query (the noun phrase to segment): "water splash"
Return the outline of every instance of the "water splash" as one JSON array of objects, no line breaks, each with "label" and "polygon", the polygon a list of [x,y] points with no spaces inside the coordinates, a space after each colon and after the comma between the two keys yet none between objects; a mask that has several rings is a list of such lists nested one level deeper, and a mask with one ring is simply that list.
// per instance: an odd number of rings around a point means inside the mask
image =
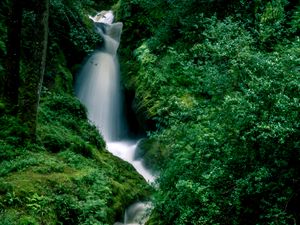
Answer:
[{"label": "water splash", "polygon": [[123,116],[122,109],[122,98],[120,85],[119,66],[118,59],[116,54],[119,44],[120,37],[122,29],[122,23],[111,24],[99,23],[95,23],[96,31],[104,38],[104,48],[95,52],[88,58],[79,75],[76,84],[75,91],[77,96],[86,107],[88,111],[88,117],[93,124],[97,127],[107,142],[119,140],[126,134],[126,127]]},{"label": "water splash", "polygon": [[143,161],[139,158],[136,157],[136,152],[139,141],[133,140],[126,140],[122,141],[116,142],[111,142],[107,143],[107,146],[110,152],[114,155],[132,164],[137,171],[138,172],[143,176],[148,183],[153,183],[155,180],[155,176],[148,170],[147,170],[143,164]]},{"label": "water splash", "polygon": [[[155,178],[143,165],[142,161],[134,157],[138,142],[137,140],[130,140],[126,139],[127,129],[126,121],[123,115],[122,96],[120,82],[119,65],[116,53],[119,46],[121,33],[123,25],[122,23],[112,23],[113,19],[113,15],[111,11],[102,11],[94,17],[89,16],[94,22],[96,30],[102,37],[104,41],[104,45],[103,49],[94,52],[88,59],[82,69],[78,77],[75,88],[76,95],[87,108],[89,120],[95,125],[103,136],[107,144],[107,148],[111,153],[132,164],[141,175],[149,182],[153,182]],[[150,203],[137,202],[128,208],[124,216],[124,224],[144,224],[147,219],[148,212],[151,207]],[[123,223],[114,223],[118,225]]]}]

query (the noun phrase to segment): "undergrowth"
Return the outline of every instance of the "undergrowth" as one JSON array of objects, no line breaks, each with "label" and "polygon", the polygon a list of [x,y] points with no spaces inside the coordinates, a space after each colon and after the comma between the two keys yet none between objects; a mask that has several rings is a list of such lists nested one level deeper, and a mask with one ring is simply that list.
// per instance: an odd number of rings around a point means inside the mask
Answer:
[{"label": "undergrowth", "polygon": [[111,224],[122,216],[124,208],[133,201],[144,198],[149,195],[150,190],[143,178],[135,172],[132,166],[111,155],[105,148],[105,143],[95,127],[88,122],[85,109],[76,98],[68,95],[47,93],[47,96],[43,98],[40,107],[38,129],[38,143],[29,143],[26,139],[26,131],[16,117],[3,114],[0,119],[1,130],[0,135],[0,215],[1,225],[28,224]]}]

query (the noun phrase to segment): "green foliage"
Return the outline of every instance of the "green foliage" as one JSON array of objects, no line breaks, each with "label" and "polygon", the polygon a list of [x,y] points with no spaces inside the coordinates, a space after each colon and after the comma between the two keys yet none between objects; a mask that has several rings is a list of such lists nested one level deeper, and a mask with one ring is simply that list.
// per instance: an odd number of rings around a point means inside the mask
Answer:
[{"label": "green foliage", "polygon": [[154,139],[149,138],[151,139],[144,139],[139,142],[138,147],[137,156],[135,156],[141,158],[145,161],[145,166],[153,170],[158,171],[165,166],[164,164],[169,157],[170,155],[169,153],[162,144],[155,139],[153,138]]},{"label": "green foliage", "polygon": [[[140,41],[124,30],[124,35],[133,41],[134,52],[121,52],[128,59],[135,55],[135,62],[124,62],[125,82],[136,90],[136,97],[139,113],[146,116],[147,120],[155,123],[156,129],[149,133],[149,140],[141,143],[142,153],[150,166],[154,161],[161,166],[158,191],[154,199],[155,208],[150,224],[154,221],[158,224],[293,224],[299,221],[298,194],[300,186],[299,179],[299,94],[300,88],[299,59],[298,14],[299,4],[292,1],[231,1],[222,8],[220,1],[196,1],[181,1],[162,1],[158,0],[149,2],[132,0],[130,3],[121,1],[124,7],[122,12],[125,21],[135,21],[136,29],[145,31]],[[147,19],[133,18],[140,13],[147,15]],[[133,15],[134,10],[139,11]]]},{"label": "green foliage", "polygon": [[[36,143],[30,143],[28,139],[28,131],[15,115],[10,115],[10,109],[0,101],[0,223],[12,225],[26,224],[45,224],[49,225],[60,224],[111,224],[118,218],[122,218],[124,207],[138,199],[143,199],[149,196],[151,190],[142,177],[127,163],[113,156],[106,150],[104,141],[95,126],[91,125],[87,119],[86,110],[79,100],[72,96],[73,90],[73,77],[75,69],[85,56],[101,42],[100,37],[93,30],[93,23],[88,18],[88,14],[94,15],[97,11],[109,9],[114,1],[87,1],[51,0],[50,5],[49,38],[46,73],[42,90],[38,118],[37,139]],[[35,20],[26,2],[23,15],[22,36],[22,59],[26,58],[26,53],[31,46],[31,21]],[[0,30],[3,34],[0,38],[0,80],[2,80],[4,73],[6,26],[5,22],[7,6],[3,7],[4,2],[0,2]],[[25,80],[24,74],[33,68],[23,60],[21,64],[21,81]],[[27,91],[20,87],[20,91]],[[2,82],[0,89],[2,93]]]},{"label": "green foliage", "polygon": [[[97,224],[101,224],[101,221],[107,221],[107,219],[112,212],[107,208],[107,202],[111,197],[109,185],[106,181],[105,175],[99,170],[96,170],[81,178],[75,178],[74,183],[77,187],[74,191],[72,186],[60,186],[57,184],[56,188],[56,193],[54,199],[54,203],[59,221],[66,223],[86,224],[90,224],[92,221]],[[84,188],[88,187],[88,193],[84,192]],[[101,198],[95,198],[95,196],[99,196]]]},{"label": "green foliage", "polygon": [[88,123],[86,116],[86,110],[77,99],[71,96],[47,92],[47,96],[43,98],[40,107],[38,132],[39,144],[32,144],[25,140],[15,143],[11,140],[19,140],[19,133],[15,132],[22,127],[14,117],[1,116],[1,124],[7,124],[6,130],[1,130],[1,143],[0,182],[0,215],[1,223],[13,225],[22,224],[90,224],[112,224],[117,217],[121,217],[124,209],[128,204],[138,199],[142,199],[149,195],[150,189],[140,175],[136,174],[131,166],[113,156],[105,150],[105,144],[95,127]]},{"label": "green foliage", "polygon": [[58,93],[67,93],[72,94],[73,92],[72,86],[74,78],[77,72],[78,67],[82,62],[87,53],[92,51],[102,43],[101,37],[95,32],[93,22],[88,17],[88,15],[93,15],[97,12],[105,9],[109,9],[113,3],[113,1],[99,1],[87,0],[83,1],[79,0],[74,1],[64,0],[50,0],[49,35],[47,58],[47,67],[45,75],[44,84],[47,88]]},{"label": "green foliage", "polygon": [[19,224],[22,225],[38,225],[38,223],[33,217],[27,216],[22,217],[19,221]]},{"label": "green foliage", "polygon": [[27,135],[26,134],[27,130],[23,127],[19,120],[14,117],[5,115],[0,118],[0,123],[2,130],[0,136],[2,141],[4,141],[8,144],[15,145],[19,145],[19,146],[24,144],[24,139]]},{"label": "green foliage", "polygon": [[[189,110],[190,115],[196,115],[187,119],[180,113],[175,114],[177,119],[170,122],[171,127],[158,134],[157,138],[172,152],[166,167],[162,172],[160,180],[160,191],[157,195],[157,209],[159,213],[164,213],[165,223],[186,224],[254,224],[278,224],[288,224],[298,219],[297,214],[292,206],[286,206],[299,187],[299,183],[290,184],[289,180],[299,176],[298,172],[299,156],[299,144],[297,140],[299,136],[299,98],[294,94],[299,92],[299,72],[295,71],[297,64],[299,41],[284,47],[289,50],[276,52],[269,54],[256,53],[247,48],[230,54],[236,49],[232,45],[228,54],[223,46],[218,50],[216,55],[212,54],[210,44],[207,40],[201,54],[210,51],[209,58],[205,58],[205,79],[201,80],[203,91],[208,93],[212,100],[206,103],[199,100],[207,109],[198,109],[198,115]],[[208,69],[212,60],[222,69],[222,74],[215,70]],[[215,46],[222,45],[222,37],[219,37]],[[184,108],[177,108],[176,112],[182,112]]]},{"label": "green foliage", "polygon": [[45,118],[41,114],[41,119],[50,119],[50,120],[60,115],[62,118],[65,117],[69,116],[77,118],[86,120],[87,119],[86,114],[86,110],[83,105],[79,102],[79,100],[69,95],[53,94],[52,96],[50,92],[47,97],[45,99],[41,104],[41,110],[46,109],[44,110],[48,110],[48,114],[44,116],[50,116]]},{"label": "green foliage", "polygon": [[278,42],[282,36],[282,32],[284,32],[283,25],[285,18],[284,6],[289,2],[285,0],[278,0],[276,1],[272,1],[267,3],[263,12],[259,17],[260,20],[258,25],[259,27],[259,38],[262,43],[269,42]]},{"label": "green foliage", "polygon": [[77,48],[78,51],[89,51],[93,50],[92,46],[96,43],[97,39],[100,39],[94,33],[92,29],[88,29],[92,26],[91,22],[86,19],[88,16],[88,12],[91,8],[94,2],[89,0],[85,1],[70,1],[54,0],[50,0],[50,8],[52,9],[52,13],[50,16],[50,21],[53,21],[52,25],[53,31],[57,32],[55,36],[49,36],[56,39],[63,40],[70,39],[66,40],[72,43],[73,47]]},{"label": "green foliage", "polygon": [[296,8],[293,13],[292,18],[293,19],[289,22],[291,26],[292,32],[294,33],[298,32],[299,35],[300,25],[299,26],[300,22],[300,6],[296,6]]},{"label": "green foliage", "polygon": [[48,96],[42,101],[40,109],[40,116],[41,126],[39,126],[38,130],[42,142],[48,151],[57,152],[68,149],[88,157],[92,157],[92,152],[95,145],[98,149],[102,149],[106,146],[104,142],[95,126],[93,126],[87,123],[86,110],[82,104],[76,99],[70,96],[57,94],[52,95],[48,93]]},{"label": "green foliage", "polygon": [[12,172],[15,172],[25,170],[29,167],[37,165],[41,162],[41,159],[37,157],[34,157],[36,156],[31,154],[29,155],[16,157],[14,160],[7,161],[3,161],[1,164],[0,177],[5,176]]},{"label": "green foliage", "polygon": [[[298,1],[278,0],[256,1],[234,0],[225,2],[216,0],[207,1],[121,0],[113,7],[117,10],[117,19],[124,23],[120,52],[122,61],[121,66],[126,87],[135,90],[138,113],[146,117],[147,122],[156,124],[156,129],[149,132],[149,138],[141,143],[141,154],[149,165],[156,164],[155,169],[160,169],[159,188],[154,197],[155,210],[148,224],[295,224],[300,221],[299,202],[300,179],[299,156],[299,104],[300,78],[299,69],[300,48],[299,35],[299,5]],[[38,131],[39,143],[34,145],[26,140],[27,131],[14,116],[3,115],[11,110],[0,105],[0,220],[2,224],[112,224],[115,217],[122,215],[124,206],[135,200],[144,198],[149,192],[140,176],[134,174],[131,166],[115,158],[105,151],[105,145],[96,128],[87,122],[86,111],[79,101],[64,93],[72,93],[73,67],[82,61],[83,57],[98,44],[99,36],[93,33],[92,23],[86,15],[107,8],[117,1],[90,1],[51,0],[50,30],[48,60],[43,97],[40,109]],[[0,38],[0,81],[4,74],[5,34],[5,7],[0,7],[0,30],[3,34]],[[30,48],[30,34],[24,26],[23,35],[25,47]],[[31,14],[25,11],[25,24],[30,24]],[[30,69],[28,65],[22,64],[21,72]]]},{"label": "green foliage", "polygon": [[114,157],[105,150],[105,144],[96,127],[90,124],[87,119],[86,110],[76,98],[66,94],[55,94],[45,88],[39,109],[38,130],[38,144],[31,144],[26,138],[26,130],[14,116],[3,115],[0,119],[1,126],[0,137],[0,151],[1,157],[0,168],[0,216],[2,224],[55,224],[59,223],[66,224],[112,224],[116,217],[121,217],[124,209],[127,205],[137,199],[141,199],[148,195],[150,191],[145,182],[128,164]]}]

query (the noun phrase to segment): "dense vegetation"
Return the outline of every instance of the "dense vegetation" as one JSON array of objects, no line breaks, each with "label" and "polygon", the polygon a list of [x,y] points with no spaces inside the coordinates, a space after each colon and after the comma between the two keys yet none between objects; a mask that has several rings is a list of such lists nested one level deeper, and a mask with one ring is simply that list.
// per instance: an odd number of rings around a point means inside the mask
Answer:
[{"label": "dense vegetation", "polygon": [[0,164],[0,220],[2,225],[27,224],[111,224],[122,216],[124,208],[129,203],[149,195],[149,191],[142,177],[136,174],[130,165],[114,157],[105,150],[105,144],[96,129],[87,122],[86,113],[80,102],[71,96],[59,94],[52,94],[48,93],[40,105],[38,132],[39,142],[35,144],[23,140],[27,130],[13,117],[5,116],[1,117],[0,122],[2,130],[0,134],[1,139],[0,152],[1,159]]},{"label": "dense vegetation", "polygon": [[[33,79],[40,78],[35,69],[40,65],[37,49],[38,36],[33,36],[40,16],[35,4],[45,1],[32,1],[24,2],[12,0],[13,1],[1,1],[0,16],[0,83],[1,96],[0,101],[0,225],[59,224],[112,224],[116,221],[122,219],[126,206],[139,199],[143,199],[149,196],[150,190],[143,178],[135,172],[132,166],[113,156],[107,151],[104,141],[96,128],[89,123],[86,114],[86,110],[73,95],[73,81],[81,63],[86,55],[101,44],[100,37],[95,34],[91,23],[87,17],[87,13],[92,14],[101,9],[109,9],[113,2],[91,1],[68,1],[50,0],[47,57],[43,86],[39,91],[32,83]],[[9,35],[11,22],[15,22],[14,18],[9,17],[17,6],[22,8],[20,35],[20,40],[15,39],[14,47],[10,46]],[[27,99],[39,92],[39,101],[33,103],[37,108],[37,117],[27,112],[21,105],[26,106],[30,110],[34,108]],[[11,48],[20,46],[16,55],[9,59]],[[18,66],[13,69],[13,80],[10,74],[12,66]],[[8,83],[15,84],[12,88]],[[32,124],[35,130],[31,131]]]},{"label": "dense vegetation", "polygon": [[299,37],[300,13],[299,1],[276,0],[256,1],[233,0],[229,1],[197,1],[132,0],[120,2],[118,14],[125,24],[121,52],[123,61],[122,66],[126,87],[135,90],[135,107],[145,120],[150,137],[142,143],[147,163],[160,170],[159,189],[154,199],[155,209],[149,224],[296,224],[300,222],[299,197],[300,185],[300,132],[299,128],[300,96],[300,41]]},{"label": "dense vegetation", "polygon": [[[23,109],[8,98],[6,83],[11,68],[7,58],[11,49],[7,43],[10,36],[8,13],[14,0],[0,2],[0,74],[1,85],[0,114],[0,221],[5,224],[112,224],[115,218],[121,215],[122,208],[134,200],[148,195],[149,191],[144,182],[127,164],[111,156],[105,149],[105,144],[94,127],[87,122],[85,109],[72,95],[72,82],[83,58],[100,43],[86,15],[113,6],[118,20],[124,23],[120,53],[122,75],[128,100],[136,112],[139,123],[149,135],[139,146],[148,166],[159,172],[158,188],[153,197],[154,209],[148,224],[221,224],[296,224],[300,222],[300,141],[300,95],[300,3],[295,0],[187,0],[130,0],[108,1],[50,0],[47,61],[37,118],[35,138],[28,136],[26,121],[30,115],[21,116]],[[32,0],[23,6],[20,52],[20,83],[16,97],[26,96],[26,92],[34,91],[24,85],[32,65],[26,54],[35,43],[32,33],[36,21],[32,4],[38,1]]]}]

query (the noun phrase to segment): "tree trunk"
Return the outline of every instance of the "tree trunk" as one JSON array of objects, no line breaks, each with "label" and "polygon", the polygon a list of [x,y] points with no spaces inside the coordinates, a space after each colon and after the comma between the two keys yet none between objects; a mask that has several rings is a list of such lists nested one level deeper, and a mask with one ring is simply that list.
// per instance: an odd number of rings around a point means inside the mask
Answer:
[{"label": "tree trunk", "polygon": [[32,9],[33,13],[32,21],[34,25],[29,26],[31,37],[31,46],[25,52],[24,63],[26,63],[27,69],[24,75],[24,82],[20,93],[19,110],[19,116],[22,122],[28,126],[29,130],[29,137],[31,140],[35,140],[36,136],[37,116],[41,90],[42,86],[43,78],[45,70],[46,56],[48,37],[48,28],[49,6],[49,0],[33,0],[32,4],[34,8]]},{"label": "tree trunk", "polygon": [[7,49],[6,66],[6,75],[4,78],[4,96],[7,102],[13,106],[17,105],[18,101],[19,76],[20,64],[20,50],[21,36],[22,14],[22,1],[16,0],[11,0],[8,13],[7,24],[8,33],[7,34],[7,41],[6,45]]}]

